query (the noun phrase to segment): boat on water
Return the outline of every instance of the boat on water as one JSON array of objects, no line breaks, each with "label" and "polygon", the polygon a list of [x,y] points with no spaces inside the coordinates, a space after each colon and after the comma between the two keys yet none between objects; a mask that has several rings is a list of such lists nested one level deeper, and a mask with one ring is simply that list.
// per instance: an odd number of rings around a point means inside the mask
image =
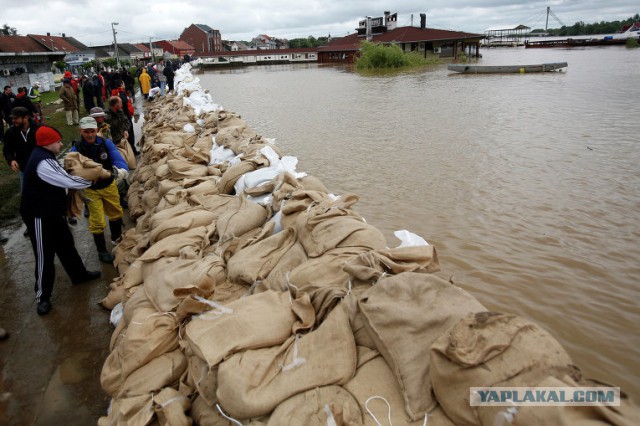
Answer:
[{"label": "boat on water", "polygon": [[473,74],[507,73],[531,73],[557,71],[568,67],[568,62],[557,62],[555,63],[549,63],[525,65],[481,65],[459,64],[450,64],[446,67],[451,71],[460,73]]}]

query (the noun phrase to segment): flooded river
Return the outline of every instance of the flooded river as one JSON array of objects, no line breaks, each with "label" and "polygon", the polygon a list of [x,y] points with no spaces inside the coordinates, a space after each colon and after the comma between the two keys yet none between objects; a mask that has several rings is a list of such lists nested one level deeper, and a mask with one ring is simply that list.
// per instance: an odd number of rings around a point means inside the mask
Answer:
[{"label": "flooded river", "polygon": [[560,73],[464,76],[450,74],[445,67],[378,76],[361,76],[350,69],[307,65],[252,67],[208,72],[197,76],[216,102],[240,114],[258,133],[275,139],[287,154],[299,157],[298,169],[320,178],[334,194],[354,193],[362,197],[355,208],[372,224],[385,233],[390,246],[398,245],[392,231],[405,228],[418,234],[437,247],[442,270],[439,275],[468,290],[490,309],[518,314],[538,321],[556,336],[587,375],[618,386],[640,401],[640,242],[640,50],[615,47],[575,49],[483,49],[480,64],[519,64],[567,61],[568,71]]}]

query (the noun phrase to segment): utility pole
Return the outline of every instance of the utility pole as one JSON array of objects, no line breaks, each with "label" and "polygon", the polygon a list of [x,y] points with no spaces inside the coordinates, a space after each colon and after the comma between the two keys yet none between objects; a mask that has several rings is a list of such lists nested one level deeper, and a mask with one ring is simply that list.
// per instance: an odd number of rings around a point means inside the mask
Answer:
[{"label": "utility pole", "polygon": [[117,32],[115,30],[114,26],[120,24],[117,22],[111,22],[114,40],[115,59],[116,57],[117,69],[121,68],[120,67],[120,65],[118,47],[116,36]]},{"label": "utility pole", "polygon": [[152,38],[151,37],[149,38],[150,42],[149,43],[152,56],[152,63],[156,64],[155,63],[155,54],[152,42]]}]

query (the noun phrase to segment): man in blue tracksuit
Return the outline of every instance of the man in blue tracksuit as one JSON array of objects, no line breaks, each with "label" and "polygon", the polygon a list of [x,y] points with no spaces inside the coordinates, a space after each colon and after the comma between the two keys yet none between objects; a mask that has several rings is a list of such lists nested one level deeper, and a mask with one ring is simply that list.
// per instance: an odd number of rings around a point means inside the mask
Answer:
[{"label": "man in blue tracksuit", "polygon": [[74,240],[67,223],[66,188],[80,189],[89,187],[92,182],[82,178],[68,175],[55,158],[62,148],[62,135],[55,129],[48,126],[40,126],[36,132],[36,145],[25,167],[20,208],[20,212],[29,232],[35,259],[35,273],[36,281],[35,288],[38,315],[46,315],[51,309],[51,298],[55,277],[54,257],[56,254],[74,285],[100,277],[100,272],[87,271],[75,247]]},{"label": "man in blue tracksuit", "polygon": [[111,140],[102,138],[97,136],[97,121],[91,116],[80,119],[80,128],[81,140],[72,147],[71,151],[76,151],[102,165],[105,170],[112,172],[112,177],[98,181],[85,190],[89,212],[89,230],[92,234],[98,251],[100,261],[107,263],[113,263],[114,257],[106,248],[106,242],[104,234],[105,223],[104,216],[108,215],[111,240],[115,242],[121,236],[123,225],[123,210],[120,203],[120,198],[114,175],[115,168],[120,173],[128,173],[127,164]]}]

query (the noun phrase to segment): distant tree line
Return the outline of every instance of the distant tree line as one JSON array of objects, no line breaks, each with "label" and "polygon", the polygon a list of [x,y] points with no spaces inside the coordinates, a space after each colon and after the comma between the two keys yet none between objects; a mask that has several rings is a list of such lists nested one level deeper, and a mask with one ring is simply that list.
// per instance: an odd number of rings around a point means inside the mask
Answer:
[{"label": "distant tree line", "polygon": [[17,35],[17,29],[13,27],[11,27],[7,24],[5,23],[0,29],[0,35],[8,35],[13,36]]},{"label": "distant tree line", "polygon": [[[577,22],[571,26],[564,26],[554,29],[548,28],[547,33],[552,36],[573,36],[582,35],[605,34],[616,33],[623,25],[630,25],[636,22],[640,22],[640,14],[636,13],[634,16],[622,21],[617,21],[605,22],[586,24],[582,21]],[[545,32],[544,29],[535,29],[531,32]]]},{"label": "distant tree line", "polygon": [[313,48],[327,45],[329,42],[329,37],[322,37],[316,38],[312,36],[308,36],[307,38],[298,38],[289,40],[289,48]]}]

